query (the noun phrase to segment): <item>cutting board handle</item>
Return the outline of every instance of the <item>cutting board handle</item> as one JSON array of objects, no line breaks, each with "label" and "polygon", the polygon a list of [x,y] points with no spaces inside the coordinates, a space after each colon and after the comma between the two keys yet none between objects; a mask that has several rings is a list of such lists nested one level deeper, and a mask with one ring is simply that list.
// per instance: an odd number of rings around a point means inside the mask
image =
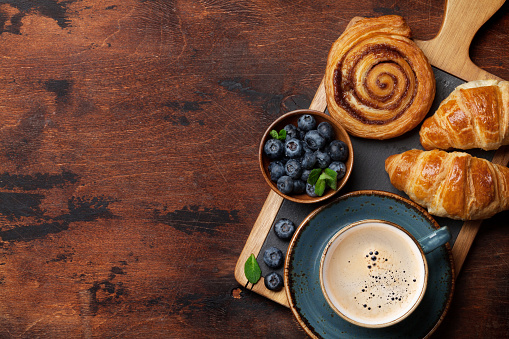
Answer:
[{"label": "cutting board handle", "polygon": [[505,0],[446,0],[446,5],[443,23],[437,36],[429,41],[414,40],[423,51],[432,65],[451,74],[468,81],[482,79],[499,79],[499,78],[485,71],[474,64],[471,60],[469,54],[469,48],[475,34],[482,25],[504,4]]}]

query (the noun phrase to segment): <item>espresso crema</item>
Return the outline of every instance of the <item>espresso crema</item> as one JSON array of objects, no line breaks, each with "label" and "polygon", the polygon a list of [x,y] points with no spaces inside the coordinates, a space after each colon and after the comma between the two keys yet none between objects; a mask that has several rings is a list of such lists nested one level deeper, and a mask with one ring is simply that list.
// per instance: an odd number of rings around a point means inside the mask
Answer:
[{"label": "espresso crema", "polygon": [[397,227],[381,221],[365,221],[356,225],[352,225],[337,235],[329,245],[322,262],[322,285],[330,302],[337,311],[349,320],[362,325],[375,327],[389,325],[397,321],[408,314],[417,306],[425,291],[427,264],[420,248],[406,232]]}]

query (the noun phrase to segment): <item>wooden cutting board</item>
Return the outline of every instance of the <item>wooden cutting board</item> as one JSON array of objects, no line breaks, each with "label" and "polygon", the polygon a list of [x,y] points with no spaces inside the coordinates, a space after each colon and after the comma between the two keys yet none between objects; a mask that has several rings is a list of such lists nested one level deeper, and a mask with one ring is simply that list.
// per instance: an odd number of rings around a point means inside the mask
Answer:
[{"label": "wooden cutting board", "polygon": [[[425,54],[432,65],[461,79],[468,81],[484,79],[502,79],[481,69],[472,62],[469,55],[469,50],[473,37],[481,26],[504,4],[505,0],[448,0],[441,29],[436,37],[428,41],[415,41]],[[453,255],[456,275],[458,275],[468,252],[474,240],[482,221],[471,221],[464,224],[453,247]],[[509,147],[505,146],[496,152],[492,162],[505,165],[509,162]]]},{"label": "wooden cutting board", "polygon": [[[415,41],[424,52],[433,66],[436,76],[440,78],[441,83],[455,84],[478,79],[501,79],[476,66],[470,59],[468,51],[472,40],[478,29],[501,7],[505,0],[447,0],[443,24],[437,36],[429,41]],[[270,191],[237,262],[235,273],[236,280],[243,286],[247,286],[247,280],[244,274],[244,263],[252,253],[258,257],[264,245],[271,240],[270,232],[275,219],[290,214],[302,214],[295,219],[303,219],[310,211],[319,206],[294,206],[274,192]],[[470,221],[459,225],[460,230],[455,239],[452,251],[455,263],[455,272],[457,276],[479,229],[482,221]],[[263,278],[252,287],[253,291],[283,305],[290,307],[284,290],[277,292],[270,291],[263,285]],[[324,112],[326,111],[326,101],[324,85],[322,81],[309,108]],[[509,160],[509,147],[500,148],[494,155],[487,156],[495,163],[506,165]],[[449,93],[452,89],[442,89],[442,97]],[[437,97],[435,106],[444,98]],[[439,91],[439,86],[437,82],[437,95]],[[435,112],[433,106],[431,112]]]}]

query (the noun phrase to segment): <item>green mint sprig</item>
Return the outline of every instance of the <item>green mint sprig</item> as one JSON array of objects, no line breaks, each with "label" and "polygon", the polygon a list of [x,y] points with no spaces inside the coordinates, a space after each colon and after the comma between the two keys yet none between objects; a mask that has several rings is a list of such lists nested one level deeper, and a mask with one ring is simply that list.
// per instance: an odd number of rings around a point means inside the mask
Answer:
[{"label": "green mint sprig", "polygon": [[307,182],[312,185],[315,185],[315,193],[319,196],[323,195],[327,186],[332,189],[337,190],[337,172],[328,168],[323,170],[319,168],[314,168],[310,173]]},{"label": "green mint sprig", "polygon": [[275,130],[271,130],[270,133],[271,137],[275,139],[281,140],[285,140],[286,138],[286,130],[282,129],[279,133]]}]

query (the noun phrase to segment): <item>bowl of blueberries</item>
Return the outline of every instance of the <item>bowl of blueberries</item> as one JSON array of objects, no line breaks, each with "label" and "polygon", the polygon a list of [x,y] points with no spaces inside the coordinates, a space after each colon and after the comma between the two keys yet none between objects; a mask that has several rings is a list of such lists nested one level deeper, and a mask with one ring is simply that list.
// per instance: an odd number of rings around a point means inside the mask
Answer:
[{"label": "bowl of blueberries", "polygon": [[346,131],[340,124],[327,114],[318,111],[307,109],[301,109],[284,114],[273,122],[268,128],[261,141],[259,151],[259,162],[264,177],[271,189],[284,198],[299,203],[313,203],[327,199],[337,193],[346,183],[351,173],[353,165],[353,150],[350,138]]}]

